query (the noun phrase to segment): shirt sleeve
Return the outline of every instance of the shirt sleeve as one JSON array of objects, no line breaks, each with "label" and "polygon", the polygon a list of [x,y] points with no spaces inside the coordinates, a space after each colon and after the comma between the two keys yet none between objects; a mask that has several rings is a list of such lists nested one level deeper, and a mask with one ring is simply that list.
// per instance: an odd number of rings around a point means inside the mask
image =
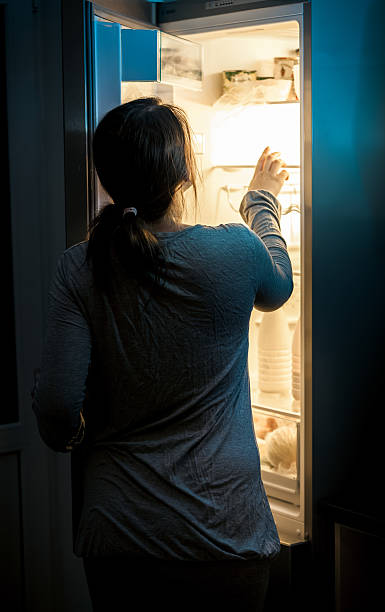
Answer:
[{"label": "shirt sleeve", "polygon": [[282,306],[289,298],[293,290],[293,281],[292,268],[286,243],[281,233],[279,220],[280,210],[280,204],[273,194],[264,190],[248,191],[241,202],[240,209],[241,216],[258,239],[254,241],[254,245],[256,257],[256,268],[258,272],[258,279],[254,304],[257,309],[264,311],[273,311]]},{"label": "shirt sleeve", "polygon": [[59,262],[49,295],[46,336],[43,348],[40,370],[35,378],[35,386],[32,392],[32,407],[36,417],[41,438],[53,451],[68,452],[83,441],[85,424],[82,412],[91,353],[91,340],[89,326],[75,295],[71,290],[65,267],[65,254]]}]

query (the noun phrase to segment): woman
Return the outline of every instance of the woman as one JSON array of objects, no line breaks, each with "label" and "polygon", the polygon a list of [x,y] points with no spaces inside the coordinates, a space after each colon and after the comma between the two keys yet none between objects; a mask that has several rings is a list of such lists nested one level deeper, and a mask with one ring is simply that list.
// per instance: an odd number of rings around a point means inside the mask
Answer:
[{"label": "woman", "polygon": [[102,184],[115,203],[107,205],[93,223],[88,240],[67,250],[60,259],[50,295],[47,338],[42,361],[40,380],[34,396],[34,409],[43,440],[55,451],[81,453],[81,466],[75,470],[82,494],[79,520],[75,526],[74,553],[83,559],[94,610],[132,609],[133,600],[142,611],[164,605],[170,610],[197,609],[262,610],[271,562],[281,547],[260,476],[259,458],[252,423],[247,362],[249,321],[253,307],[266,311],[277,309],[288,299],[293,289],[291,264],[279,226],[280,207],[276,198],[287,175],[277,154],[264,149],[239,212],[246,223],[213,226],[182,224],[183,192],[191,184],[195,190],[195,166],[188,123],[181,110],[152,98],[135,100],[110,111],[97,126],[93,144],[95,166]]}]

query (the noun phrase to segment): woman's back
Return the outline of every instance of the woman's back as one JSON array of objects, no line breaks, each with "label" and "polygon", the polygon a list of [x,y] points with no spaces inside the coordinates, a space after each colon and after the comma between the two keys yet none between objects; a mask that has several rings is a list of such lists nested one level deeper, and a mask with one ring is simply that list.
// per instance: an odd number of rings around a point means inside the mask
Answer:
[{"label": "woman's back", "polygon": [[[123,270],[117,271],[111,297],[89,289],[93,281],[89,272],[77,279],[82,300],[89,313],[94,342],[94,361],[98,371],[96,379],[97,386],[104,380],[111,425],[119,430],[127,426],[130,432],[159,426],[163,429],[177,417],[193,417],[200,405],[206,409],[211,402],[217,405],[244,374],[248,327],[255,291],[255,276],[246,272],[253,264],[253,251],[250,247],[253,237],[248,229],[241,225],[210,227],[197,225],[179,232],[157,235],[166,248],[166,272],[163,276],[161,295],[152,298],[150,291],[127,280]],[[78,252],[83,257],[85,247],[79,247]]]},{"label": "woman's back", "polygon": [[[81,556],[110,555],[120,552],[145,553],[162,558],[199,559],[245,558],[272,555],[279,549],[279,542],[260,478],[258,453],[252,426],[247,365],[249,320],[252,308],[261,288],[274,284],[274,268],[264,243],[243,224],[231,224],[214,227],[196,225],[182,231],[157,234],[165,250],[165,271],[160,295],[152,299],[150,289],[140,288],[128,278],[124,269],[117,266],[109,296],[94,287],[91,267],[86,262],[86,242],[71,248],[62,257],[52,292],[56,320],[75,325],[79,339],[66,346],[65,333],[59,333],[55,354],[60,350],[63,371],[80,370],[90,362],[83,413],[87,424],[84,503],[74,552]],[[68,405],[83,404],[82,391],[71,378],[63,388],[69,390]],[[264,303],[262,290],[260,306],[270,308],[277,305]],[[290,293],[290,279],[288,275],[286,291]]]}]

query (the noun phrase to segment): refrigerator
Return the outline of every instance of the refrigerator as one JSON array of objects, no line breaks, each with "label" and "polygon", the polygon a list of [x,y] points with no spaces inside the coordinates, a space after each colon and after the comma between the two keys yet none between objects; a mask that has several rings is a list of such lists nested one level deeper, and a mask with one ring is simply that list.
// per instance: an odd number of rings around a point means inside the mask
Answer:
[{"label": "refrigerator", "polygon": [[91,3],[85,3],[85,106],[87,119],[86,212],[77,224],[78,232],[109,200],[93,170],[90,142],[97,123],[109,109],[140,96],[155,96],[184,109],[191,126],[200,176],[197,207],[186,192],[187,205],[183,223],[215,225],[223,223],[243,223],[238,211],[260,154],[267,145],[280,152],[290,175],[278,197],[282,205],[281,228],[287,244],[293,268],[294,290],[287,304],[270,314],[253,309],[249,333],[249,371],[254,429],[261,459],[262,478],[280,536],[286,585],[291,582],[297,558],[304,564],[312,535],[311,472],[311,110],[310,83],[310,12],[306,3],[240,2],[181,2],[144,3],[126,3],[123,11],[120,3],[108,3],[104,7]]}]

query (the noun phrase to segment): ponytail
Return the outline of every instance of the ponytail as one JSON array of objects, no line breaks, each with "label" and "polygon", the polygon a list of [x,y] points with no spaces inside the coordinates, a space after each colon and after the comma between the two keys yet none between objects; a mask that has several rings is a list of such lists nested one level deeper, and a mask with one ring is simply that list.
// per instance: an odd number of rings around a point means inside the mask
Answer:
[{"label": "ponytail", "polygon": [[117,260],[129,277],[143,284],[158,286],[160,282],[159,276],[163,259],[161,246],[155,235],[141,224],[133,213],[124,213],[124,209],[116,204],[109,204],[104,207],[91,224],[88,242],[87,259],[92,262],[94,280],[95,284],[99,289],[108,293],[111,288],[112,261]]},{"label": "ponytail", "polygon": [[163,249],[157,238],[149,228],[152,223],[169,214],[170,205],[174,208],[177,194],[183,199],[181,188],[189,180],[192,184],[196,196],[196,167],[192,148],[190,129],[184,112],[179,108],[163,103],[157,98],[141,98],[112,109],[101,121],[95,131],[93,142],[94,162],[101,184],[115,203],[106,205],[90,224],[87,258],[91,263],[95,285],[101,290],[107,292],[111,289],[111,279],[117,264],[123,268],[129,277],[143,284],[159,285],[161,271],[164,267]]}]

